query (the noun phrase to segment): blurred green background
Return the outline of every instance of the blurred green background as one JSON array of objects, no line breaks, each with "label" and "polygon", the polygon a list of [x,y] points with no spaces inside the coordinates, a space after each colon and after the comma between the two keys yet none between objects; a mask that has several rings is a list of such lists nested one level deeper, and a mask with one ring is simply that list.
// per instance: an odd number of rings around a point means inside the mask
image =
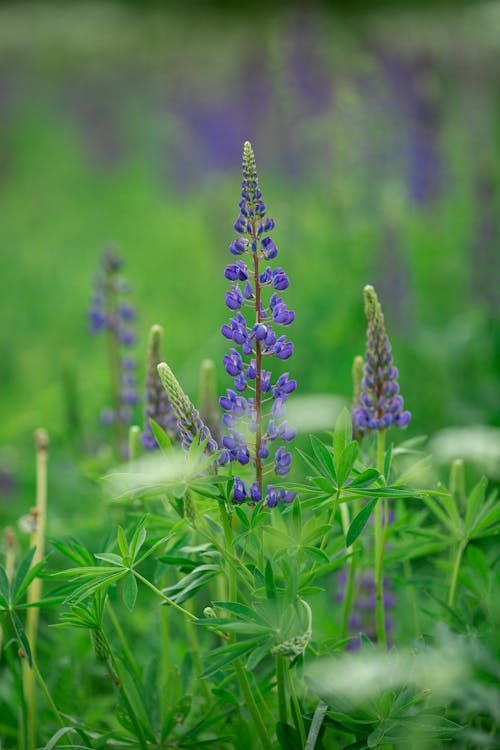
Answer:
[{"label": "blurred green background", "polygon": [[[298,315],[290,334],[297,346],[290,368],[299,381],[299,395],[330,393],[350,400],[352,357],[365,349],[362,286],[374,283],[382,300],[406,404],[413,414],[409,434],[432,434],[446,426],[499,425],[500,73],[500,4],[468,3],[431,9],[380,3],[351,14],[341,7],[276,5],[266,13],[240,13],[219,7],[100,2],[49,4],[4,3],[0,7],[0,370],[1,376],[0,467],[7,494],[20,479],[22,462],[31,460],[32,429],[43,424],[61,446],[67,442],[64,373],[74,371],[86,445],[96,436],[98,412],[108,401],[104,342],[88,335],[86,318],[92,282],[104,243],[114,241],[125,259],[138,317],[138,360],[144,359],[148,326],[160,322],[166,330],[166,357],[189,393],[196,396],[199,361],[209,356],[220,362],[227,345],[218,330],[226,319],[224,270],[239,198],[241,148],[247,138],[254,144],[264,197],[277,226],[274,237],[280,249],[279,261],[291,279],[286,301]],[[220,368],[220,391],[230,383]]]}]

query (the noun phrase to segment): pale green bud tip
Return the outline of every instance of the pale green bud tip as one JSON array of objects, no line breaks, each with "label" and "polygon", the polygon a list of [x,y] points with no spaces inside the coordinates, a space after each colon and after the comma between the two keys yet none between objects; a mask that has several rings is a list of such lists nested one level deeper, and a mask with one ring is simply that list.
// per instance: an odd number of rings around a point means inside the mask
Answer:
[{"label": "pale green bud tip", "polygon": [[208,606],[204,608],[203,613],[204,616],[209,619],[214,619],[216,618],[216,614],[213,608],[209,606]]},{"label": "pale green bud tip", "polygon": [[373,286],[367,284],[364,288],[365,314],[368,320],[376,322],[383,319],[382,309],[376,292]]},{"label": "pale green bud tip", "polygon": [[157,364],[158,360],[161,358],[161,354],[160,354],[163,341],[163,335],[164,331],[162,326],[158,325],[153,325],[150,330],[149,337],[149,345],[148,349],[149,353],[149,357],[157,361],[153,364]]},{"label": "pale green bud tip", "polygon": [[43,428],[38,428],[34,433],[35,445],[37,452],[47,452],[49,445],[49,438],[47,430]]}]

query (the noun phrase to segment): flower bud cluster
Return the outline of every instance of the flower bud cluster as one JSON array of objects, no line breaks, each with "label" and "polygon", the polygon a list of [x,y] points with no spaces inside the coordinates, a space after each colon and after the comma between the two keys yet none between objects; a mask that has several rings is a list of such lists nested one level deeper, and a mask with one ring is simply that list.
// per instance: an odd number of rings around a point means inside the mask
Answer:
[{"label": "flower bud cluster", "polygon": [[178,436],[177,422],[173,408],[167,393],[163,387],[156,367],[163,360],[162,351],[163,329],[158,324],[151,328],[148,347],[146,381],[145,405],[144,414],[145,420],[141,440],[146,450],[156,450],[159,446],[153,434],[149,420],[153,419],[169,436],[172,440],[176,440]]},{"label": "flower bud cluster", "polygon": [[353,411],[353,428],[355,434],[363,435],[370,431],[384,430],[393,425],[401,428],[406,427],[411,417],[410,411],[404,411],[404,401],[399,392],[398,371],[393,364],[392,350],[385,328],[383,312],[373,286],[366,286],[364,291],[365,303],[365,310],[368,322],[364,375],[359,396],[359,405]]},{"label": "flower bud cluster", "polygon": [[95,334],[106,333],[109,341],[110,363],[114,401],[113,407],[105,407],[101,413],[101,422],[108,425],[117,422],[130,425],[133,415],[133,409],[138,401],[134,358],[124,352],[135,344],[135,337],[132,326],[136,316],[134,308],[126,299],[132,289],[129,283],[123,279],[120,273],[124,263],[113,246],[107,246],[104,251],[98,272],[94,280],[94,290],[88,316],[90,333]]},{"label": "flower bud cluster", "polygon": [[289,287],[288,277],[281,267],[272,268],[267,262],[278,257],[278,248],[269,234],[275,227],[274,219],[266,217],[266,208],[259,185],[252,146],[247,142],[244,147],[243,162],[243,178],[239,214],[234,224],[238,236],[229,246],[230,253],[239,258],[227,266],[224,275],[232,285],[226,293],[226,305],[233,314],[220,331],[232,344],[229,353],[225,355],[223,361],[226,372],[233,378],[233,388],[229,388],[219,402],[225,412],[222,419],[229,433],[221,440],[228,453],[229,459],[245,466],[249,464],[255,467],[256,479],[248,488],[242,479],[236,475],[233,492],[234,503],[265,501],[270,508],[279,502],[291,502],[296,494],[269,485],[264,489],[263,477],[271,473],[284,477],[290,469],[292,457],[284,444],[272,451],[274,441],[289,443],[295,436],[295,431],[284,418],[287,399],[296,388],[296,383],[287,371],[274,380],[271,370],[264,367],[262,362],[274,359],[285,361],[293,355],[293,344],[280,329],[293,323],[296,314],[287,307],[281,293]]}]

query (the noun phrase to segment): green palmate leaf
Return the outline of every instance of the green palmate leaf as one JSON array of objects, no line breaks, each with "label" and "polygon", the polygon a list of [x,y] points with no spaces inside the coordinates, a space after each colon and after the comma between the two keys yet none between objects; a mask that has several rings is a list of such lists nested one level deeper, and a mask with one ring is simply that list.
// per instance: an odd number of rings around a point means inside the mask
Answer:
[{"label": "green palmate leaf", "polygon": [[354,476],[349,483],[348,487],[355,487],[358,489],[363,487],[367,487],[374,483],[378,479],[380,475],[376,469],[372,468],[368,468],[359,474]]},{"label": "green palmate leaf", "polygon": [[314,434],[311,438],[311,442],[314,454],[318,465],[324,475],[332,482],[336,484],[336,472],[333,457],[328,447],[318,438]]},{"label": "green palmate leaf", "polygon": [[168,452],[173,446],[172,440],[169,436],[163,429],[154,419],[150,418],[149,422],[153,435],[157,442],[160,449],[164,452]]},{"label": "green palmate leaf", "polygon": [[475,525],[481,510],[484,504],[487,484],[487,479],[483,476],[468,496],[466,507],[465,522],[465,533],[469,536]]},{"label": "green palmate leaf", "polygon": [[51,544],[61,553],[78,564],[84,566],[89,566],[93,564],[93,555],[87,550],[77,541],[72,539],[67,542],[51,539]]},{"label": "green palmate leaf", "polygon": [[118,526],[117,533],[117,541],[119,549],[121,554],[124,559],[128,559],[129,555],[129,549],[127,540],[125,532],[121,526]]},{"label": "green palmate leaf", "polygon": [[29,642],[25,631],[23,625],[21,621],[14,610],[11,610],[10,613],[11,620],[17,637],[20,642],[26,658],[30,667],[32,666],[32,654]]},{"label": "green palmate leaf", "polygon": [[114,573],[108,573],[101,578],[91,580],[75,589],[66,597],[65,601],[69,603],[79,603],[95,593],[107,588],[113,583],[118,582],[128,571],[124,568],[119,570],[114,569]]},{"label": "green palmate leaf", "polygon": [[310,557],[314,560],[321,563],[329,563],[329,558],[327,554],[323,551],[317,547],[311,546],[305,546],[301,548],[306,554],[306,555]]},{"label": "green palmate leaf", "polygon": [[124,578],[122,586],[123,586],[122,591],[123,600],[126,607],[131,611],[133,610],[136,602],[137,594],[137,584],[136,579],[132,571],[129,571]]},{"label": "green palmate leaf", "polygon": [[10,584],[4,567],[0,565],[0,602],[4,607],[8,608],[10,601]]},{"label": "green palmate leaf", "polygon": [[16,595],[29,571],[36,551],[36,547],[32,547],[26,554],[22,559],[17,570],[13,583],[12,589],[13,599],[17,596]]},{"label": "green palmate leaf", "polygon": [[267,560],[265,567],[265,582],[266,594],[268,599],[276,599],[276,589],[275,585],[273,569],[271,561]]},{"label": "green palmate leaf", "polygon": [[350,441],[345,447],[342,453],[337,471],[337,477],[338,485],[342,486],[348,477],[350,473],[357,456],[359,448],[357,441]]},{"label": "green palmate leaf", "polygon": [[374,498],[357,514],[351,523],[346,536],[346,545],[347,547],[351,546],[361,533],[366,525],[373,509],[378,500]]},{"label": "green palmate leaf", "polygon": [[235,512],[239,520],[242,524],[244,527],[248,529],[250,527],[250,523],[246,514],[241,508],[237,507],[236,506],[235,511]]},{"label": "green palmate leaf", "polygon": [[299,539],[301,535],[302,523],[300,502],[298,498],[296,498],[293,503],[292,508],[292,517],[295,533],[296,538]]},{"label": "green palmate leaf", "polygon": [[260,613],[243,604],[235,602],[222,602],[216,601],[213,606],[219,607],[235,614],[245,620],[258,623],[265,626],[269,626],[270,624]]},{"label": "green palmate leaf", "polygon": [[130,545],[130,554],[133,562],[145,541],[147,536],[147,532],[144,526],[146,522],[148,517],[144,516],[140,521],[135,530],[133,534],[132,539]]},{"label": "green palmate leaf", "polygon": [[[253,639],[251,640],[243,641],[233,644],[229,650],[225,650],[223,656],[214,662],[200,675],[200,680],[208,677],[232,663],[247,653],[253,650],[260,641],[260,639]],[[212,653],[216,654],[218,650]]]},{"label": "green palmate leaf", "polygon": [[335,427],[333,445],[334,443],[334,457],[335,467],[338,474],[340,468],[342,455],[345,448],[352,440],[352,418],[350,413],[344,406],[337,420]]},{"label": "green palmate leaf", "polygon": [[251,652],[247,660],[246,665],[247,670],[251,671],[257,667],[258,665],[268,654],[275,641],[274,635],[273,637],[268,639],[264,641]]},{"label": "green palmate leaf", "polygon": [[[101,560],[105,561],[117,566],[123,567],[123,558],[115,553],[95,553],[95,558]],[[97,570],[102,570],[101,568],[97,568]]]},{"label": "green palmate leaf", "polygon": [[249,635],[267,635],[272,632],[277,632],[275,628],[268,624],[262,624],[255,622],[245,621],[226,618],[210,618],[197,621],[197,624],[223,631]]},{"label": "green palmate leaf", "polygon": [[209,498],[214,499],[220,498],[221,494],[221,490],[215,485],[204,480],[194,480],[189,483],[189,488],[202,496]]},{"label": "green palmate leaf", "polygon": [[23,579],[18,579],[16,575],[16,580],[18,587],[12,595],[13,602],[17,604],[21,599],[34,579],[41,573],[45,566],[45,560],[43,560],[29,569]]}]

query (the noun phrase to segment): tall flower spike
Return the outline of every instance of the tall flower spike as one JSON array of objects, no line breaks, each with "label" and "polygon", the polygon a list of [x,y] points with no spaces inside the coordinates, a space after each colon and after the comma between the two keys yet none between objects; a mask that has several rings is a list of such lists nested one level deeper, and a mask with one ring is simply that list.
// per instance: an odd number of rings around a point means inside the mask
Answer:
[{"label": "tall flower spike", "polygon": [[393,364],[392,350],[385,328],[383,313],[375,290],[371,285],[364,288],[365,310],[368,323],[364,375],[361,383],[360,404],[353,412],[354,431],[363,435],[372,430],[378,431],[384,430],[391,426],[406,427],[411,417],[410,412],[404,410],[404,401],[399,393],[398,370]]},{"label": "tall flower spike", "polygon": [[89,315],[89,329],[92,334],[106,333],[108,341],[108,357],[112,402],[112,406],[104,408],[101,413],[101,423],[106,424],[114,424],[117,453],[123,454],[127,452],[126,428],[132,421],[134,408],[138,401],[135,374],[135,360],[129,355],[125,355],[125,351],[134,345],[135,341],[132,324],[135,319],[135,310],[126,299],[131,287],[121,276],[123,262],[113,245],[108,245],[104,250],[99,270],[94,281],[94,290]]},{"label": "tall flower spike", "polygon": [[175,415],[167,393],[163,387],[157,369],[158,364],[163,360],[162,350],[163,346],[163,328],[159,325],[154,325],[150,330],[148,345],[144,421],[144,427],[141,437],[142,444],[146,450],[154,450],[158,448],[158,444],[153,434],[149,420],[153,419],[174,441],[178,436],[177,423]]},{"label": "tall flower spike", "polygon": [[189,449],[194,439],[198,436],[200,441],[209,438],[205,449],[207,453],[212,454],[218,450],[218,445],[211,435],[209,428],[203,423],[198,412],[190,400],[181,387],[170,368],[165,362],[158,364],[157,370],[162,384],[171,402],[177,421],[178,427],[181,437],[183,449]]},{"label": "tall flower spike", "polygon": [[[234,386],[219,401],[225,412],[223,420],[229,432],[221,442],[228,451],[230,460],[239,462],[243,466],[250,464],[255,468],[255,479],[248,488],[240,477],[235,477],[233,499],[235,503],[264,501],[271,508],[279,502],[291,503],[296,494],[264,485],[264,476],[274,473],[281,477],[290,471],[291,455],[282,445],[276,450],[274,458],[271,454],[272,442],[278,440],[287,443],[295,437],[295,430],[288,425],[284,417],[288,396],[296,389],[296,381],[289,378],[289,373],[283,373],[273,384],[271,372],[263,367],[264,357],[275,357],[280,360],[287,360],[293,353],[293,344],[280,334],[279,327],[291,325],[295,316],[280,295],[290,284],[282,267],[272,269],[268,262],[278,256],[278,248],[269,235],[275,225],[274,219],[266,217],[266,208],[259,185],[252,146],[248,141],[244,145],[242,165],[243,177],[239,214],[233,227],[238,236],[229,245],[229,252],[238,259],[227,266],[223,275],[232,283],[226,294],[226,304],[233,314],[228,323],[222,326],[222,335],[233,343],[230,352],[223,359],[226,372],[233,378]],[[248,308],[254,320],[247,320],[244,313]],[[272,290],[265,301],[266,288]]]}]

